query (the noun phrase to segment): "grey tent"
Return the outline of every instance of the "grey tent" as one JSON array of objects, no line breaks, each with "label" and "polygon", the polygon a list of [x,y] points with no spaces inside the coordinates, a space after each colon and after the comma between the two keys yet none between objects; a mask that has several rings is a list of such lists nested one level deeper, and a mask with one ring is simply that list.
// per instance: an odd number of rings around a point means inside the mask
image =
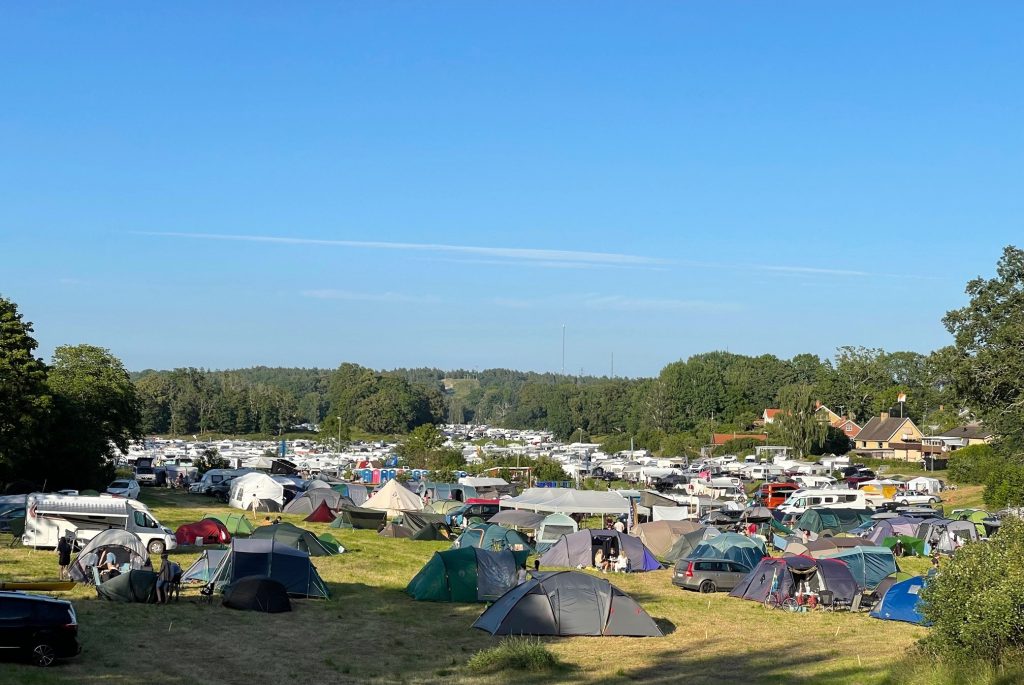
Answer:
[{"label": "grey tent", "polygon": [[355,505],[350,499],[341,493],[326,487],[310,489],[295,498],[284,507],[283,512],[291,514],[309,514],[316,510],[322,502],[326,502],[328,507],[333,510],[341,509],[343,505]]},{"label": "grey tent", "polygon": [[366,485],[349,483],[333,484],[331,488],[348,497],[353,502],[355,506],[361,506],[370,497]]},{"label": "grey tent", "polygon": [[596,552],[600,549],[604,558],[624,553],[628,557],[631,571],[650,571],[660,569],[661,565],[642,542],[637,538],[615,530],[601,530],[585,529],[569,535],[565,535],[545,552],[540,560],[541,565],[561,567],[593,566]]},{"label": "grey tent", "polygon": [[658,637],[664,635],[650,616],[630,597],[604,579],[575,571],[537,574],[525,583],[513,588],[486,609],[472,626],[495,635],[617,636]]},{"label": "grey tent", "polygon": [[545,515],[530,511],[522,510],[507,509],[498,512],[486,521],[490,523],[509,527],[531,530],[537,530],[545,519]]},{"label": "grey tent", "polygon": [[122,529],[111,528],[101,531],[92,538],[80,552],[69,568],[69,574],[71,579],[80,583],[93,584],[94,580],[91,569],[101,562],[100,554],[114,553],[119,567],[127,564],[130,569],[140,570],[148,557],[146,546],[136,534]]},{"label": "grey tent", "polygon": [[682,535],[704,529],[702,525],[693,521],[677,521],[664,520],[639,524],[633,528],[633,532],[658,558],[664,557]]},{"label": "grey tent", "polygon": [[233,540],[230,549],[217,569],[211,582],[220,590],[246,576],[265,576],[273,579],[284,585],[289,595],[298,597],[319,598],[329,598],[329,591],[311,562],[309,554],[272,539],[249,538]]},{"label": "grey tent", "polygon": [[98,597],[109,601],[131,603],[146,603],[154,601],[157,578],[157,574],[152,571],[134,569],[116,576],[96,586]]},{"label": "grey tent", "polygon": [[209,583],[212,579],[214,574],[228,551],[227,549],[205,549],[201,555],[182,575],[182,582],[194,582]]},{"label": "grey tent", "polygon": [[680,536],[662,558],[666,561],[671,562],[675,562],[680,559],[689,557],[693,550],[703,542],[722,533],[716,528],[711,526],[707,526]]}]

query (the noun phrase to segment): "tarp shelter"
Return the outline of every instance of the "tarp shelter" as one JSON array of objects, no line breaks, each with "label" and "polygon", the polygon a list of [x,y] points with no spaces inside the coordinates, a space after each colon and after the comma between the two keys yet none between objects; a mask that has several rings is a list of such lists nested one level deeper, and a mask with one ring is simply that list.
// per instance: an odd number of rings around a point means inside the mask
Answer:
[{"label": "tarp shelter", "polygon": [[764,543],[760,540],[735,533],[723,533],[702,542],[695,547],[689,556],[693,558],[730,560],[743,564],[748,568],[753,569],[764,557],[768,556]]},{"label": "tarp shelter", "polygon": [[304,529],[291,524],[283,522],[275,525],[259,526],[249,539],[256,539],[273,540],[298,550],[305,552],[311,556],[329,556],[333,553],[312,533]]},{"label": "tarp shelter", "polygon": [[395,479],[388,481],[382,488],[375,493],[363,504],[364,508],[373,509],[386,512],[387,518],[394,518],[398,516],[404,511],[420,511],[423,507],[423,502],[421,498],[404,487]]},{"label": "tarp shelter", "polygon": [[487,520],[488,523],[529,530],[537,530],[545,519],[543,514],[522,510],[502,510]]},{"label": "tarp shelter", "polygon": [[838,508],[819,508],[805,510],[795,525],[796,529],[805,530],[814,533],[830,532],[834,534],[851,530],[871,520],[872,512],[866,509]]},{"label": "tarp shelter", "polygon": [[291,611],[291,603],[286,588],[281,582],[265,576],[250,576],[238,579],[225,589],[222,601],[222,605],[229,608],[270,613],[279,613]]},{"label": "tarp shelter", "polygon": [[882,540],[883,546],[892,550],[900,543],[903,549],[902,556],[925,556],[925,541],[915,537],[903,535],[896,535],[898,536],[887,537]]},{"label": "tarp shelter", "polygon": [[490,550],[500,550],[507,549],[520,552],[531,552],[531,546],[525,537],[517,531],[495,524],[472,524],[462,532],[453,544],[453,548],[461,548],[472,547]]},{"label": "tarp shelter", "polygon": [[140,570],[133,569],[112,578],[96,586],[97,593],[100,598],[110,601],[130,603],[148,603],[155,600],[155,589],[158,574],[152,571]]},{"label": "tarp shelter", "polygon": [[845,562],[862,589],[873,589],[886,577],[899,571],[895,558],[889,548],[882,546],[858,546],[830,553],[823,558],[836,559]]},{"label": "tarp shelter", "polygon": [[345,504],[354,504],[348,497],[330,488],[318,488],[304,492],[297,496],[283,508],[283,513],[296,514],[309,514],[313,512],[323,504],[333,510],[339,509]]},{"label": "tarp shelter", "polygon": [[719,530],[713,527],[700,526],[698,529],[684,534],[680,536],[669,550],[664,554],[663,559],[668,562],[673,563],[680,559],[690,557],[694,549],[704,541],[722,534]]},{"label": "tarp shelter", "polygon": [[668,553],[677,540],[683,535],[704,528],[700,524],[693,521],[674,521],[662,520],[640,524],[634,527],[633,532],[656,557],[661,558]]},{"label": "tarp shelter", "polygon": [[651,517],[653,521],[672,520],[686,520],[694,518],[694,514],[691,512],[689,507],[679,506],[656,506],[651,507]]},{"label": "tarp shelter", "polygon": [[505,508],[524,509],[532,511],[571,514],[575,513],[598,514],[606,514],[629,513],[629,502],[615,491],[584,491],[567,488],[529,488],[517,497],[505,498],[500,501],[500,507]]},{"label": "tarp shelter", "polygon": [[903,621],[923,625],[928,625],[927,621],[920,613],[920,592],[925,585],[925,579],[921,577],[912,577],[912,578],[893,584],[870,613],[871,617],[887,620]]},{"label": "tarp shelter", "polygon": [[478,548],[467,547],[436,552],[410,582],[405,591],[416,600],[446,602],[486,602],[496,600],[516,585],[519,561],[510,550],[494,551]]},{"label": "tarp shelter", "polygon": [[209,583],[212,579],[215,572],[218,567],[227,553],[228,549],[205,549],[199,558],[189,566],[182,576],[182,582],[192,582]]},{"label": "tarp shelter", "polygon": [[254,507],[258,510],[267,510],[271,509],[264,503],[269,502],[276,503],[279,511],[284,502],[284,486],[279,482],[266,474],[255,472],[250,472],[232,480],[228,504],[234,508],[246,510]]},{"label": "tarp shelter", "polygon": [[207,544],[228,544],[231,539],[231,534],[223,523],[215,519],[205,518],[197,522],[180,526],[175,532],[176,541],[180,545]]},{"label": "tarp shelter", "polygon": [[403,512],[401,518],[388,524],[379,534],[383,537],[394,537],[418,540],[450,540],[453,536],[450,529],[444,520],[444,515],[419,511],[421,512]]},{"label": "tarp shelter", "polygon": [[251,522],[242,514],[229,514],[220,513],[206,515],[205,518],[217,520],[221,522],[233,537],[243,536],[244,537],[250,535],[255,528]]},{"label": "tarp shelter", "polygon": [[386,512],[347,505],[337,512],[336,517],[331,524],[331,528],[350,528],[357,529],[378,530],[386,519]]},{"label": "tarp shelter", "polygon": [[248,576],[266,576],[280,582],[291,596],[315,598],[327,598],[330,594],[307,553],[271,539],[235,539],[217,569],[212,581],[217,588],[222,588]]},{"label": "tarp shelter", "polygon": [[541,556],[540,563],[545,566],[568,567],[582,566],[587,567],[594,566],[595,554],[600,549],[604,558],[624,553],[628,557],[631,571],[635,572],[656,570],[662,567],[653,555],[638,538],[613,530],[600,530],[584,529],[570,535],[565,535]]},{"label": "tarp shelter", "polygon": [[535,538],[539,547],[545,547],[555,543],[564,535],[573,534],[579,530],[579,525],[574,519],[565,514],[556,514],[547,515],[541,523]]},{"label": "tarp shelter", "polygon": [[602,578],[574,571],[539,574],[512,589],[487,608],[472,626],[495,635],[614,636],[661,637],[662,632],[651,618],[632,598]]},{"label": "tarp shelter", "polygon": [[114,553],[119,566],[137,570],[141,569],[148,556],[145,545],[137,535],[123,529],[107,529],[96,534],[79,553],[69,568],[69,575],[72,580],[86,584],[94,584],[91,568],[101,561],[100,554]]},{"label": "tarp shelter", "polygon": [[842,561],[831,559],[816,559],[801,556],[778,558],[766,557],[730,592],[730,596],[759,602],[763,602],[771,592],[779,592],[782,598],[791,598],[801,591],[818,592],[825,590],[833,592],[835,598],[851,603],[860,589],[848,566]]},{"label": "tarp shelter", "polygon": [[369,498],[369,494],[365,485],[359,484],[333,484],[332,489],[349,498],[356,506],[360,506]]},{"label": "tarp shelter", "polygon": [[328,506],[327,502],[322,501],[315,510],[303,519],[304,521],[309,522],[329,523],[333,522],[336,517],[334,511]]}]

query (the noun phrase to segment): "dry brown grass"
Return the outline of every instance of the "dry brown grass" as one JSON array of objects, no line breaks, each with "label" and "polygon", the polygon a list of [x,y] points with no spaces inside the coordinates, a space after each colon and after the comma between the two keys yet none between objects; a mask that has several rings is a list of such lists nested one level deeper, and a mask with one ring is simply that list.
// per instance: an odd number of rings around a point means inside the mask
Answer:
[{"label": "dry brown grass", "polygon": [[[313,560],[332,593],[330,601],[296,600],[292,614],[264,615],[233,611],[200,603],[194,590],[188,590],[179,603],[166,606],[113,604],[97,601],[93,589],[80,587],[68,594],[79,610],[83,655],[47,672],[9,663],[0,664],[0,683],[230,684],[273,683],[496,683],[517,682],[616,683],[882,683],[889,668],[924,632],[922,628],[899,623],[878,621],[861,614],[787,614],[720,594],[708,596],[681,591],[670,584],[670,570],[609,578],[636,599],[667,632],[665,639],[594,638],[542,639],[569,669],[550,675],[505,672],[484,676],[469,674],[463,667],[473,653],[496,644],[496,639],[470,628],[483,606],[413,602],[402,590],[433,552],[448,544],[379,538],[371,531],[342,531],[285,517],[318,533],[329,531],[349,549],[349,554]],[[159,519],[172,528],[215,509],[207,499],[147,491],[146,496]],[[0,549],[0,576],[7,578],[53,577],[56,567],[54,553]],[[185,567],[197,553],[175,555]]]}]

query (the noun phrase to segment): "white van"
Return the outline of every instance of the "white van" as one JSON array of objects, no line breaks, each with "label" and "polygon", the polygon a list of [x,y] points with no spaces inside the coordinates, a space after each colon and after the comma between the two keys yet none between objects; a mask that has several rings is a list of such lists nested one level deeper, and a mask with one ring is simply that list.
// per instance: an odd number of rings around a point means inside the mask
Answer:
[{"label": "white van", "polygon": [[[827,476],[805,475],[797,475],[792,478],[796,482],[804,489],[832,489],[838,487],[838,483],[835,478]],[[849,489],[844,482],[842,488]]]},{"label": "white van", "polygon": [[61,536],[70,531],[75,534],[78,544],[83,544],[100,531],[112,528],[124,529],[139,536],[151,555],[157,555],[177,545],[173,532],[159,523],[146,506],[137,500],[109,497],[68,496],[40,493],[28,494],[26,504],[25,531],[22,538],[23,546],[37,548],[55,548]]},{"label": "white van", "polygon": [[845,508],[866,509],[868,504],[865,493],[857,490],[847,489],[815,489],[813,490],[799,490],[793,493],[783,504],[778,507],[780,511],[789,514],[800,514],[811,508]]},{"label": "white van", "polygon": [[201,479],[191,484],[189,491],[193,493],[205,494],[209,489],[227,479],[249,472],[249,469],[210,469],[204,473]]}]

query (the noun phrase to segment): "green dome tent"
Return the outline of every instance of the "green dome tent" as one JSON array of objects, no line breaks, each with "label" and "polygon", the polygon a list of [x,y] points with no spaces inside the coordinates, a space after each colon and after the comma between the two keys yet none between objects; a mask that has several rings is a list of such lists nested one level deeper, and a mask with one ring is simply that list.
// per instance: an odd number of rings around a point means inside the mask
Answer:
[{"label": "green dome tent", "polygon": [[306,552],[311,556],[329,556],[335,553],[326,546],[311,532],[288,523],[281,523],[273,525],[261,526],[252,533],[250,539],[270,539],[298,550]]},{"label": "green dome tent", "polygon": [[242,514],[227,514],[220,513],[207,515],[203,518],[213,519],[219,521],[225,526],[232,537],[244,537],[252,534],[255,529],[252,523]]},{"label": "green dome tent", "polygon": [[531,551],[531,547],[527,539],[519,532],[494,524],[479,523],[469,526],[457,539],[453,545],[454,548],[475,547],[490,550],[510,549],[514,551]]},{"label": "green dome tent", "polygon": [[496,552],[472,547],[458,549],[436,552],[410,582],[406,589],[407,593],[417,601],[460,602],[482,602],[493,601],[515,586],[519,561],[513,552],[506,550]]}]

